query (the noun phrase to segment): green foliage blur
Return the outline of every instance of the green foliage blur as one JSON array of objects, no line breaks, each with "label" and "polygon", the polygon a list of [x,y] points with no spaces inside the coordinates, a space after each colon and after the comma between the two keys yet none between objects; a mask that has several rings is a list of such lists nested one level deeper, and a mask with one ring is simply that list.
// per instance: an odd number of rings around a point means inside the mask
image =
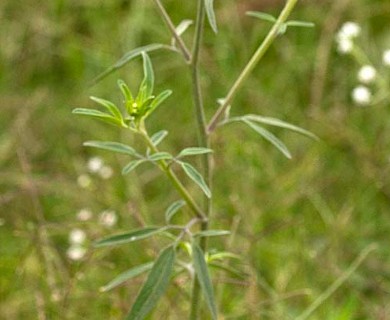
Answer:
[{"label": "green foliage blur", "polygon": [[[379,246],[329,299],[323,302],[310,318],[314,320],[390,319],[390,187],[388,178],[390,166],[390,104],[384,103],[364,108],[354,106],[350,94],[356,83],[357,65],[348,57],[339,55],[335,49],[334,36],[343,21],[356,21],[362,28],[361,45],[380,66],[381,52],[390,46],[390,4],[384,0],[338,1],[302,1],[293,15],[293,19],[315,22],[315,29],[292,28],[275,43],[233,103],[232,116],[253,113],[280,118],[310,130],[322,139],[318,143],[282,130],[273,130],[290,148],[294,159],[288,160],[246,128],[237,124],[219,128],[213,139],[215,151],[214,228],[233,230],[231,236],[211,240],[211,248],[227,248],[242,257],[242,261],[232,261],[230,266],[239,272],[236,276],[213,270],[221,319],[295,319],[339,277],[366,246],[375,243]],[[151,43],[170,43],[169,33],[150,0],[78,0],[24,1],[2,0],[0,7],[0,319],[121,319],[127,312],[144,278],[140,277],[104,294],[98,289],[128,268],[151,261],[161,247],[160,241],[149,240],[112,249],[92,249],[91,242],[104,236],[149,224],[163,224],[165,210],[178,196],[154,166],[145,166],[125,177],[120,174],[126,158],[82,147],[84,140],[117,140],[135,146],[140,146],[130,133],[71,114],[73,107],[94,107],[88,96],[97,96],[120,103],[117,79],[122,79],[135,88],[142,78],[141,59],[137,59],[92,87],[90,81],[130,50]],[[245,63],[269,30],[270,24],[245,16],[245,10],[261,10],[277,15],[283,3],[269,1],[215,0],[219,31],[217,35],[207,28],[201,60],[207,115],[211,116],[217,107],[216,100],[224,96]],[[166,129],[171,133],[162,144],[173,153],[197,143],[188,69],[179,55],[168,51],[151,53],[156,75],[156,92],[171,88],[174,94],[149,120],[150,132]],[[188,313],[189,278],[184,275],[177,279],[153,315],[153,319],[185,319]],[[87,233],[86,254],[80,262],[68,259],[69,235],[76,228]],[[165,4],[175,23],[183,19],[194,19],[193,1],[165,0]],[[113,169],[113,176],[105,179],[88,171],[88,159],[97,156]],[[108,210],[117,212],[118,220],[113,228],[101,223],[99,213]],[[94,215],[87,221],[77,220],[77,213],[87,207]]]}]

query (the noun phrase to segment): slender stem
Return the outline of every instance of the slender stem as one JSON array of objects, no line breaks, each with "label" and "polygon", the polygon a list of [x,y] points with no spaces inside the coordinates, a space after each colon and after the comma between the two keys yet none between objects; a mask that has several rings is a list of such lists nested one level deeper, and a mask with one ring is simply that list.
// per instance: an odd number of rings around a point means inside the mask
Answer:
[{"label": "slender stem", "polygon": [[239,89],[249,76],[258,63],[268,50],[276,38],[279,34],[281,28],[291,13],[298,1],[299,0],[288,0],[284,8],[270,31],[264,40],[256,51],[239,76],[231,88],[224,100],[222,104],[218,109],[212,118],[207,128],[207,132],[210,133],[216,128],[218,122],[221,117],[225,112],[231,103],[234,97],[237,93]]},{"label": "slender stem", "polygon": [[[182,197],[186,202],[189,207],[196,217],[202,221],[207,220],[207,217],[199,207],[195,201],[187,190],[166,162],[165,160],[160,160],[158,162],[161,169],[167,176],[171,181],[173,185],[177,190]],[[159,151],[153,143],[145,130],[140,132],[146,141],[148,146],[154,153],[158,153]]]},{"label": "slender stem", "polygon": [[160,0],[154,0],[155,3],[161,15],[172,35],[175,39],[179,47],[179,48],[183,55],[186,62],[189,63],[191,60],[191,54],[189,50],[181,37],[176,31],[175,25],[174,24],[171,19]]},{"label": "slender stem", "polygon": [[[199,57],[204,27],[205,13],[204,0],[198,0],[198,6],[194,40],[192,52],[192,57],[190,65],[191,69],[191,73],[194,105],[197,120],[198,132],[199,146],[207,148],[211,147],[207,132],[207,124],[204,109],[200,80],[199,69]],[[191,305],[190,320],[196,320],[199,318],[200,302],[200,286],[195,276],[194,278],[191,299]],[[211,154],[206,154],[202,156],[202,167],[203,175],[208,186],[212,191],[212,173],[210,164],[211,162]],[[206,215],[207,219],[201,223],[201,230],[204,231],[208,229],[208,220],[211,214],[211,199],[204,197],[203,205],[203,209]],[[207,237],[202,237],[200,241],[200,246],[204,253],[207,249]]]}]

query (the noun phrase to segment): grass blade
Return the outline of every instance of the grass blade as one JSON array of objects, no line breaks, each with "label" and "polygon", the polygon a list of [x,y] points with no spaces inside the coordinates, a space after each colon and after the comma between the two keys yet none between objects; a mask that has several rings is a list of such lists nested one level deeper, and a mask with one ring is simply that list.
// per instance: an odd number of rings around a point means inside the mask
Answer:
[{"label": "grass blade", "polygon": [[128,270],[122,273],[115,278],[106,285],[101,288],[100,289],[101,292],[106,292],[115,288],[127,281],[151,269],[153,265],[153,263],[147,263],[135,267]]},{"label": "grass blade", "polygon": [[210,310],[213,320],[217,320],[217,309],[214,296],[214,292],[206,261],[205,260],[204,254],[200,247],[194,241],[192,244],[192,249],[193,261],[195,272],[201,288],[207,304]]},{"label": "grass blade", "polygon": [[139,293],[133,306],[129,314],[126,318],[126,320],[140,320],[144,319],[155,306],[166,290],[169,284],[174,267],[175,259],[175,247],[171,246],[162,251],[162,252],[155,262],[151,271],[147,279]]},{"label": "grass blade", "polygon": [[216,34],[218,31],[214,9],[214,0],[204,0],[205,2],[205,7],[208,20],[211,27]]},{"label": "grass blade", "polygon": [[193,166],[188,163],[184,162],[180,162],[180,164],[185,172],[202,190],[208,198],[211,198],[211,192],[209,188],[205,182],[203,177],[202,176]]}]

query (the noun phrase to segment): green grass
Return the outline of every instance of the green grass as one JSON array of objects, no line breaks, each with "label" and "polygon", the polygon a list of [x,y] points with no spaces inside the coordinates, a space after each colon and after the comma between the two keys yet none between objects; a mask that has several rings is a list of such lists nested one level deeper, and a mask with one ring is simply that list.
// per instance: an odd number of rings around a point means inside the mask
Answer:
[{"label": "green grass", "polygon": [[[120,77],[135,87],[142,77],[140,60],[135,61],[91,88],[89,81],[133,47],[155,42],[170,41],[165,28],[150,1],[45,1],[8,1],[0,3],[0,93],[1,97],[0,138],[0,217],[4,223],[0,228],[0,313],[4,319],[120,319],[128,310],[143,280],[142,276],[109,293],[100,293],[98,289],[127,268],[153,260],[160,246],[159,241],[146,241],[111,249],[90,249],[86,259],[79,263],[70,262],[66,255],[69,231],[77,226],[87,231],[89,242],[112,233],[138,227],[145,221],[154,224],[163,223],[165,209],[178,196],[155,168],[146,166],[125,177],[119,175],[126,158],[82,147],[84,140],[117,140],[139,145],[130,134],[119,135],[114,128],[70,114],[73,107],[93,107],[87,96],[93,95],[119,102],[116,80]],[[293,18],[316,22],[315,29],[292,29],[274,45],[234,101],[232,115],[257,113],[282,119],[309,129],[321,138],[320,143],[279,130],[273,130],[289,147],[294,157],[290,162],[240,123],[218,129],[213,139],[216,154],[214,228],[233,229],[233,236],[212,240],[211,247],[229,249],[243,257],[243,263],[232,262],[232,266],[248,275],[242,279],[214,271],[222,319],[294,319],[313,303],[351,264],[364,248],[375,242],[378,246],[340,288],[316,310],[310,320],[386,319],[390,317],[389,300],[390,284],[389,215],[389,103],[367,108],[355,108],[349,97],[355,82],[356,65],[348,58],[339,56],[332,47],[320,111],[313,113],[310,106],[317,49],[330,5],[313,3],[299,6]],[[223,96],[250,55],[266,34],[269,24],[243,16],[237,16],[234,0],[217,2],[220,32],[216,37],[208,27],[202,57],[202,77],[205,89],[215,85],[215,90],[205,94],[207,115],[211,116],[216,107],[215,100]],[[190,85],[187,69],[179,55],[169,52],[151,54],[156,70],[156,90],[174,89],[173,97],[151,117],[150,131],[166,129],[171,133],[162,146],[173,153],[196,144]],[[347,7],[341,18],[361,22],[364,31],[363,42],[379,60],[379,51],[389,46],[388,20],[390,7],[383,1],[357,1]],[[156,311],[153,319],[184,319],[188,312],[188,277],[181,276]],[[94,176],[90,189],[79,188],[77,177],[86,172],[88,158],[100,155],[115,171],[113,178],[105,180]],[[194,18],[191,1],[165,1],[176,23],[181,17]],[[98,212],[113,208],[119,215],[118,225],[113,229],[104,228],[97,223]],[[86,206],[96,214],[90,222],[81,223],[76,220],[76,213]]]}]

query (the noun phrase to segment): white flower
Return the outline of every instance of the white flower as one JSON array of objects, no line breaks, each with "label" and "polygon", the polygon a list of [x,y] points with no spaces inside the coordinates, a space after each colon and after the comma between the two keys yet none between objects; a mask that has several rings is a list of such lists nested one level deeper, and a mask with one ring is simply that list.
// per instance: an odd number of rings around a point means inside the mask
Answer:
[{"label": "white flower", "polygon": [[115,212],[116,211],[108,210],[104,210],[100,215],[99,220],[102,225],[106,227],[110,227],[114,226],[117,222],[118,218]]},{"label": "white flower", "polygon": [[372,96],[371,92],[367,87],[363,86],[359,86],[354,89],[352,93],[352,98],[355,103],[362,106],[366,106],[366,105],[370,104]]},{"label": "white flower", "polygon": [[108,179],[112,177],[113,173],[113,169],[109,166],[104,166],[98,171],[100,172],[98,172],[100,176],[104,179]]},{"label": "white flower", "polygon": [[336,40],[338,45],[337,49],[340,54],[347,54],[352,52],[354,44],[353,45],[353,41],[347,38],[341,38]]},{"label": "white flower", "polygon": [[383,63],[385,66],[389,66],[390,68],[390,49],[389,49],[385,51],[384,50],[383,57]]},{"label": "white flower", "polygon": [[94,173],[100,171],[103,166],[103,160],[101,158],[97,157],[92,157],[94,158],[89,159],[87,166],[89,171]]},{"label": "white flower", "polygon": [[365,84],[372,83],[375,79],[377,75],[377,71],[376,70],[373,66],[369,65],[362,66],[358,73],[358,80]]},{"label": "white flower", "polygon": [[360,35],[361,29],[361,28],[357,23],[353,22],[347,22],[343,24],[339,32],[338,36],[341,37],[352,39],[357,37]]},{"label": "white flower", "polygon": [[72,260],[77,261],[82,259],[85,255],[87,251],[87,250],[79,245],[73,245],[67,249],[67,256]]},{"label": "white flower", "polygon": [[77,214],[77,220],[82,221],[87,221],[91,219],[93,214],[91,210],[87,209],[83,208],[85,209],[81,209]]},{"label": "white flower", "polygon": [[86,235],[84,231],[80,229],[72,229],[69,235],[69,242],[72,244],[82,244],[86,239]]},{"label": "white flower", "polygon": [[86,174],[83,174],[78,177],[77,181],[80,187],[85,188],[86,188],[90,187],[92,182],[90,176]]}]

